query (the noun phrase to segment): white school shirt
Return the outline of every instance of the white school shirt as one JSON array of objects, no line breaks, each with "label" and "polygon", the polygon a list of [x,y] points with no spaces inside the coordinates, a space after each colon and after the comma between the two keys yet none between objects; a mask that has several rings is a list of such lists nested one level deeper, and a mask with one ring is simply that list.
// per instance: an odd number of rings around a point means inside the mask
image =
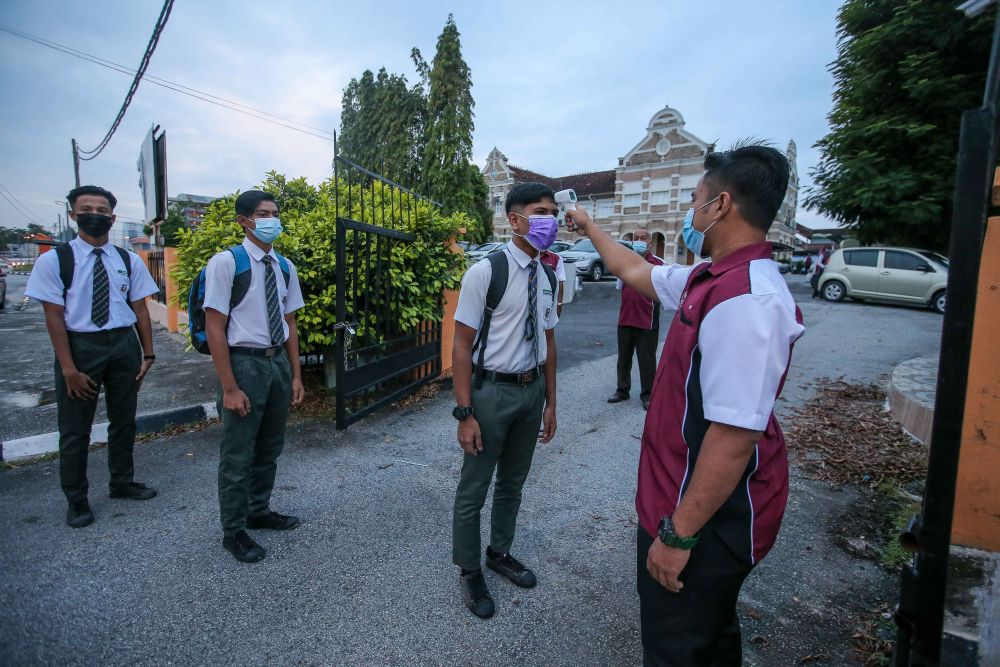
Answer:
[{"label": "white school shirt", "polygon": [[[246,237],[242,244],[250,256],[251,282],[245,297],[231,312],[229,306],[235,271],[235,258],[227,248],[210,259],[206,269],[205,297],[203,307],[212,309],[229,316],[227,335],[229,347],[271,348],[264,279],[263,250]],[[291,261],[287,260],[290,276],[288,288],[273,248],[268,251],[275,274],[279,305],[283,314],[288,314],[304,306],[296,270]],[[286,341],[289,335],[287,322],[282,318],[283,335],[282,342]]]},{"label": "white school shirt", "polygon": [[158,292],[158,288],[142,259],[134,253],[128,252],[132,273],[130,282],[127,268],[115,247],[110,242],[101,247],[103,263],[109,279],[109,320],[103,327],[96,326],[92,320],[94,253],[95,247],[78,237],[70,241],[74,260],[73,282],[63,298],[64,287],[60,274],[57,252],[53,249],[39,256],[28,279],[25,294],[33,299],[65,307],[64,315],[66,330],[76,332],[93,332],[132,326],[138,321],[130,304]]},{"label": "white school shirt", "polygon": [[[484,367],[488,370],[511,373],[529,371],[534,367],[533,342],[525,340],[524,333],[528,310],[528,281],[530,257],[511,241],[503,251],[508,263],[508,282],[504,295],[493,314],[484,359]],[[477,330],[477,336],[483,319],[486,297],[492,273],[490,261],[485,258],[469,268],[464,277],[454,320]],[[553,292],[544,268],[540,261],[537,270],[537,312],[538,364],[544,363],[547,358],[546,330],[554,329],[558,321],[556,309],[557,294]],[[473,364],[478,362],[479,354],[478,350],[473,353]]]}]

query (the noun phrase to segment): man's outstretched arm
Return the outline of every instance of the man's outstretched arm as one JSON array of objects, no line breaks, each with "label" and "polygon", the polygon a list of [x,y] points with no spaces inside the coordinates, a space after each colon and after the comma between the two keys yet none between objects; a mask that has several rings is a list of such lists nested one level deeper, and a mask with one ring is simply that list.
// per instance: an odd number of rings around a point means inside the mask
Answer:
[{"label": "man's outstretched arm", "polygon": [[650,299],[657,299],[651,276],[653,266],[634,251],[620,244],[590,219],[586,211],[579,209],[574,211],[566,211],[566,217],[579,233],[590,238],[607,268],[616,276],[631,287]]}]

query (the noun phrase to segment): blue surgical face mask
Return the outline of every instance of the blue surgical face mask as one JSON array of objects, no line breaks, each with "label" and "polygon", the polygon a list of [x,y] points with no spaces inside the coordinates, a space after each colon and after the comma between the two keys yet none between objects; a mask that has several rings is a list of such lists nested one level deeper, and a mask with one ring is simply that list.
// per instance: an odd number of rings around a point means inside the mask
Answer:
[{"label": "blue surgical face mask", "polygon": [[692,207],[686,213],[682,230],[682,237],[686,247],[697,256],[701,257],[705,235],[719,220],[714,221],[704,232],[698,230],[693,227],[693,223],[695,212],[719,199],[719,197],[717,197],[696,208]]},{"label": "blue surgical face mask", "polygon": [[270,245],[276,240],[283,230],[279,218],[274,217],[268,218],[257,218],[255,221],[255,229],[251,230],[255,237],[263,243]]},{"label": "blue surgical face mask", "polygon": [[633,249],[639,254],[644,256],[648,250],[648,246],[647,242],[643,241],[637,241],[632,243]]}]

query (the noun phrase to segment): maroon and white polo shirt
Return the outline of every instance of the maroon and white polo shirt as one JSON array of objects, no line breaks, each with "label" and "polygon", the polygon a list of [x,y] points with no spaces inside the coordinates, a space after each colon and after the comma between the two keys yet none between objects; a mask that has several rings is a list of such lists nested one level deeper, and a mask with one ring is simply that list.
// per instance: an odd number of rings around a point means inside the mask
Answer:
[{"label": "maroon and white polo shirt", "polygon": [[[630,286],[622,283],[619,278],[618,285],[622,292],[621,297],[620,315],[618,323],[619,326],[628,326],[646,330],[659,330],[660,309],[656,303]],[[647,262],[656,266],[663,265],[663,261],[650,253],[645,256]]]},{"label": "maroon and white polo shirt", "polygon": [[740,483],[707,525],[740,557],[754,564],[768,552],[776,538],[788,496],[788,463],[783,435],[772,409],[783,386],[794,343],[804,332],[801,314],[771,256],[771,243],[760,243],[738,250],[717,262],[685,267],[679,265],[655,267],[652,272],[653,285],[663,307],[677,311],[666,340],[654,384],[643,435],[636,502],[641,526],[655,537],[661,517],[673,514],[691,478],[703,440],[712,421],[763,432]]}]

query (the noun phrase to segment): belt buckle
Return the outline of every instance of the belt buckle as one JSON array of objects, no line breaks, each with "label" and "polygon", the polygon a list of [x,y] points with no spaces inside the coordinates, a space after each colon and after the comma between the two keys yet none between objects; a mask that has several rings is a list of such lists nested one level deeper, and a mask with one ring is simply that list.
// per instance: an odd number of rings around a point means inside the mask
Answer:
[{"label": "belt buckle", "polygon": [[518,383],[522,385],[526,385],[531,383],[535,378],[535,371],[528,371],[518,374]]},{"label": "belt buckle", "polygon": [[276,355],[277,353],[277,347],[270,347],[272,348],[267,348],[265,351],[265,357],[272,357]]}]

